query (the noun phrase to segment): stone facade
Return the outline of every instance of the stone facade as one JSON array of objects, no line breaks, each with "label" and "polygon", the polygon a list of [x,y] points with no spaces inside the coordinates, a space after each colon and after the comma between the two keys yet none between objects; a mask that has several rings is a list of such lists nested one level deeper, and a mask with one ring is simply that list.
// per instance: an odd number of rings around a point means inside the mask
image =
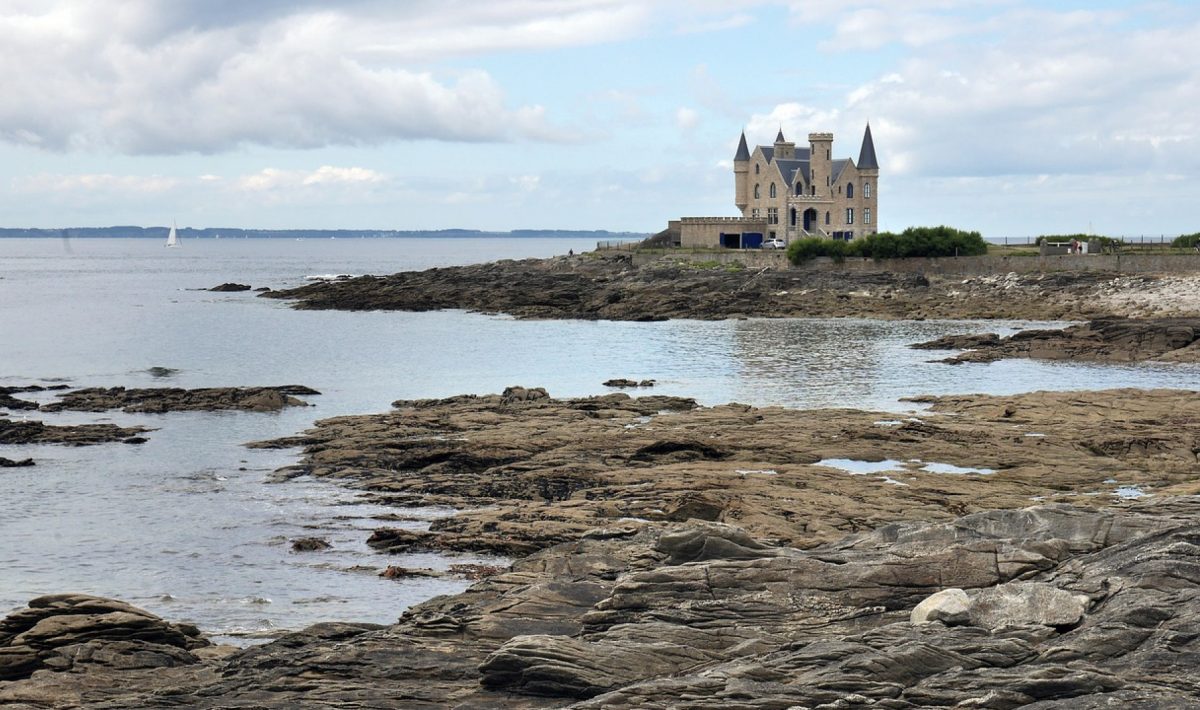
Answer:
[{"label": "stone facade", "polygon": [[795,143],[786,140],[781,129],[772,146],[757,146],[750,152],[743,132],[734,160],[735,204],[742,214],[741,218],[685,218],[680,221],[680,244],[685,247],[711,247],[754,248],[765,239],[778,238],[788,241],[812,236],[847,240],[877,231],[879,169],[869,125],[865,131],[858,160],[832,158],[834,137],[832,133],[809,133],[807,147],[797,148]]}]

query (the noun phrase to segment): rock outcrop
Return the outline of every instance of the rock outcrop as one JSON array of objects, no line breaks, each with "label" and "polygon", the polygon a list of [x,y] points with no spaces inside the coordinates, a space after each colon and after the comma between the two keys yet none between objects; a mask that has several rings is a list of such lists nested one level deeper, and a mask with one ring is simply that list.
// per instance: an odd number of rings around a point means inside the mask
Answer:
[{"label": "rock outcrop", "polygon": [[227,282],[207,289],[212,292],[235,292],[248,291],[252,289],[251,285],[229,282]]},{"label": "rock outcrop", "polygon": [[308,387],[297,385],[272,387],[226,387],[193,389],[173,388],[127,388],[123,387],[78,389],[59,395],[58,401],[43,405],[41,409],[48,412],[71,411],[101,412],[116,409],[131,413],[162,413],[176,411],[212,411],[221,410],[276,411],[285,407],[308,405],[294,395],[316,395],[321,393]]},{"label": "rock outcrop", "polygon": [[147,440],[139,435],[152,430],[142,427],[123,427],[111,424],[53,425],[34,420],[15,420],[0,418],[0,444],[60,444],[72,446],[81,446],[115,442],[121,442],[134,444],[143,443]]},{"label": "rock outcrop", "polygon": [[[1160,279],[1169,293],[1194,292],[1200,280],[1193,278],[1180,286],[1181,277],[1124,276],[1099,272],[1071,272],[955,278],[900,273],[744,268],[665,260],[635,267],[630,254],[588,254],[570,258],[534,259],[452,267],[316,283],[264,293],[263,297],[293,299],[298,309],[430,311],[441,309],[463,309],[485,313],[505,313],[521,318],[597,319],[643,321],[674,318],[719,319],[742,317],[1009,318],[1054,320],[1140,314],[1148,309],[1144,301],[1119,298],[1124,293],[1153,294]],[[1153,300],[1156,313],[1194,317],[1200,313],[1200,302],[1191,297]]]},{"label": "rock outcrop", "polygon": [[[506,394],[397,402],[390,413],[327,419],[305,434],[255,446],[303,446],[301,463],[277,472],[278,478],[307,475],[341,480],[381,504],[406,506],[447,505],[458,512],[433,522],[428,530],[379,529],[368,542],[378,550],[396,552],[471,550],[517,556],[576,539],[593,528],[635,529],[644,522],[665,523],[699,519],[735,525],[760,537],[803,548],[899,519],[943,520],[989,508],[1020,508],[1037,501],[1122,504],[1118,488],[1132,495],[1200,492],[1196,479],[1196,451],[1200,450],[1200,398],[1191,392],[1126,390],[925,398],[932,410],[915,418],[851,410],[798,410],[730,405],[707,408],[682,398],[617,394],[578,399],[553,399],[539,389],[512,388]],[[838,468],[837,459],[896,462],[888,472],[857,476]],[[961,473],[939,473],[948,463]]]},{"label": "rock outcrop", "polygon": [[[1195,707],[1200,695],[1194,671],[1200,652],[1200,498],[1182,496],[1124,509],[1098,510],[1059,505],[977,513],[942,523],[898,522],[806,550],[775,545],[731,526],[701,522],[590,530],[576,541],[541,550],[456,596],[434,598],[407,611],[394,626],[327,623],[227,656],[176,645],[155,659],[154,673],[110,664],[59,662],[62,646],[48,659],[11,655],[8,668],[39,662],[41,671],[15,670],[16,682],[0,683],[0,703],[39,707],[326,707],[647,709],[878,708],[977,707],[996,708]],[[967,597],[967,612],[913,624],[914,611],[927,597],[949,590]],[[111,657],[113,640],[93,640],[89,657]]]},{"label": "rock outcrop", "polygon": [[990,362],[1007,358],[1028,358],[1054,360],[1079,360],[1109,362],[1138,362],[1145,361],[1200,362],[1200,318],[1169,318],[1141,319],[1110,318],[1095,320],[1060,330],[1040,329],[1021,331],[1005,338],[993,334],[949,336],[911,346],[920,349],[961,349],[967,351],[942,361],[952,364],[967,362]]}]

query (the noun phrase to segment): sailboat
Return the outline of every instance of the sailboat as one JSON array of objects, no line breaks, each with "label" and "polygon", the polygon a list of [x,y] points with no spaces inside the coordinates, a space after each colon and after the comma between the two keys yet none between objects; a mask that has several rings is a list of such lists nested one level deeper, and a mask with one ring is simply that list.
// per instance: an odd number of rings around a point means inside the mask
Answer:
[{"label": "sailboat", "polygon": [[176,225],[173,223],[168,235],[165,246],[170,247],[179,247],[180,245],[178,238]]}]

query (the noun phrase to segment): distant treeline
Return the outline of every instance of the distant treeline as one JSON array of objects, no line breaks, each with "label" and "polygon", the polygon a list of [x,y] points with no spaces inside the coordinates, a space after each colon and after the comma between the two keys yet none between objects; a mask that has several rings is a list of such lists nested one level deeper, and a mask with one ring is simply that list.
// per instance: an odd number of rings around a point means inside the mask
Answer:
[{"label": "distant treeline", "polygon": [[[421,230],[332,230],[298,229],[268,230],[232,228],[178,228],[180,238],[418,238],[570,238],[607,240],[618,239],[640,239],[646,237],[648,233],[614,232],[603,230],[538,230],[528,229],[499,232],[465,229]],[[50,229],[0,228],[0,238],[150,238],[165,239],[170,227],[111,226]]]}]

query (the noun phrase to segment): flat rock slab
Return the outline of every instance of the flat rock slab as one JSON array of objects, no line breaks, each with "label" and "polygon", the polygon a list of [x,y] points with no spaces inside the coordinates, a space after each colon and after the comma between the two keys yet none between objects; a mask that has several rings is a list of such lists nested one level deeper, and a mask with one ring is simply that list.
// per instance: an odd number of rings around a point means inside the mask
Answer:
[{"label": "flat rock slab", "polygon": [[[933,707],[1197,707],[1200,690],[1194,671],[1200,652],[1200,499],[1187,495],[1129,509],[1098,510],[1062,505],[982,512],[941,523],[897,522],[807,550],[775,545],[729,525],[684,522],[629,532],[604,531],[540,551],[458,595],[438,597],[410,609],[392,626],[327,622],[230,655],[196,647],[136,609],[114,602],[60,604],[54,623],[38,605],[0,622],[0,661],[19,679],[0,685],[0,702],[46,707],[373,707],[616,710],[884,707],[905,710]],[[960,623],[910,624],[913,608],[948,585],[969,596],[979,609]],[[128,639],[144,629],[157,629],[155,639]],[[90,629],[104,635],[84,640]]]},{"label": "flat rock slab", "polygon": [[160,413],[176,411],[215,411],[219,410],[276,411],[286,407],[308,405],[294,395],[315,395],[320,393],[308,387],[297,385],[272,387],[231,387],[188,389],[178,388],[127,388],[123,387],[78,389],[59,395],[58,401],[41,406],[42,411],[76,411],[99,412],[117,409],[132,413]]},{"label": "flat rock slab", "polygon": [[143,443],[147,440],[139,435],[152,430],[141,426],[123,427],[111,424],[53,425],[33,420],[15,420],[0,418],[0,444],[59,444],[71,446],[82,446],[116,442],[135,444]]},{"label": "flat rock slab", "polygon": [[1025,358],[1055,360],[1079,360],[1105,362],[1140,362],[1145,361],[1200,362],[1200,318],[1162,318],[1140,319],[1110,318],[1096,320],[1058,330],[1025,330],[1004,338],[995,334],[953,335],[913,345],[917,349],[954,349],[967,351],[941,361],[951,364],[970,362],[989,362],[1009,358]]},{"label": "flat rock slab", "polygon": [[[988,508],[1021,508],[1038,500],[1070,502],[1084,498],[1096,505],[1119,505],[1118,486],[1138,486],[1148,494],[1197,490],[1195,450],[1200,450],[1200,398],[1193,392],[1126,390],[923,398],[933,411],[893,424],[894,415],[850,410],[798,410],[730,405],[704,408],[687,399],[618,394],[576,399],[555,399],[539,388],[512,388],[503,394],[396,402],[389,413],[324,419],[311,432],[254,446],[303,446],[302,461],[275,474],[280,478],[302,475],[339,479],[384,505],[444,505],[457,511],[424,529],[382,528],[371,534],[370,545],[387,552],[476,551],[515,556],[579,538],[589,531],[698,520],[734,525],[757,537],[805,548],[900,519],[942,520]],[[836,459],[897,462],[892,471],[856,476],[836,467]],[[723,555],[743,543],[706,537]],[[938,473],[926,463],[949,464],[962,473]],[[680,547],[680,555],[703,557],[713,551]]]}]

